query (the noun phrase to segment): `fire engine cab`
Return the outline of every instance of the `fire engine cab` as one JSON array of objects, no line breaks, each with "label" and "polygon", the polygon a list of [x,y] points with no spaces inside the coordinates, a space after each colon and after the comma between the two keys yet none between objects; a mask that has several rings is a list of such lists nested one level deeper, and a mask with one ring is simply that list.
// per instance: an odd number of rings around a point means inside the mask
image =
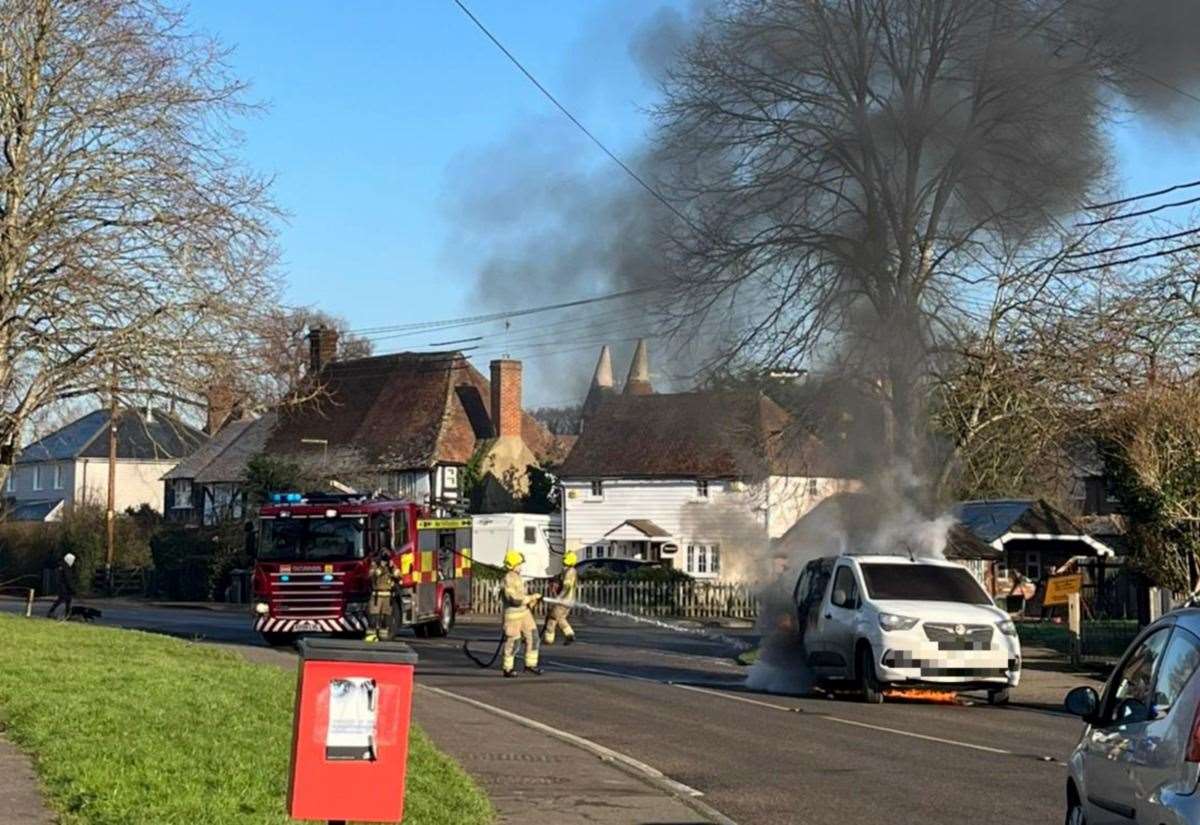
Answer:
[{"label": "fire engine cab", "polygon": [[349,495],[305,495],[279,492],[259,511],[253,580],[254,627],[270,645],[290,644],[299,635],[328,633],[361,638],[368,629],[367,607],[371,594],[371,561],[383,558],[390,564],[395,582],[391,600],[391,631],[411,626],[419,636],[448,634],[457,614],[470,609],[471,579],[470,518],[433,518],[427,508],[405,500]]}]

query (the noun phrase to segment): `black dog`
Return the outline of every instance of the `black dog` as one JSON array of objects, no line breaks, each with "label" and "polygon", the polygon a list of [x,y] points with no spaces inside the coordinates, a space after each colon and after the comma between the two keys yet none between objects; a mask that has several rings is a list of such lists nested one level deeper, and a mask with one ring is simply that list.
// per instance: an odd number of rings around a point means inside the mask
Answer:
[{"label": "black dog", "polygon": [[100,610],[84,606],[72,606],[66,620],[77,619],[89,623],[101,618],[102,614]]}]

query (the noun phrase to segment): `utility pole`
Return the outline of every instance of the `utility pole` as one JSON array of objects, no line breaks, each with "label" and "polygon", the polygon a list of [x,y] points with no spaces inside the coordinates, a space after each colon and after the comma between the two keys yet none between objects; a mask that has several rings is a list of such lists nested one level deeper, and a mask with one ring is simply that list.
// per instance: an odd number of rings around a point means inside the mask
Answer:
[{"label": "utility pole", "polygon": [[114,365],[110,387],[109,413],[108,464],[107,502],[106,515],[106,556],[105,571],[106,585],[111,595],[113,579],[112,570],[115,552],[115,499],[117,446],[117,373]]}]

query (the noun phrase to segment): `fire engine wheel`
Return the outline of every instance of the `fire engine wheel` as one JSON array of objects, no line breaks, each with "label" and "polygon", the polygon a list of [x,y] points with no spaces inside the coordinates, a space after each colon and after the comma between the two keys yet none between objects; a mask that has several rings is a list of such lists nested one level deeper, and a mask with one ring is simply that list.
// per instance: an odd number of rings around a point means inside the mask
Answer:
[{"label": "fire engine wheel", "polygon": [[881,704],[884,698],[881,685],[878,680],[874,664],[874,659],[871,647],[867,644],[863,644],[858,648],[857,665],[857,671],[861,700],[868,704]]},{"label": "fire engine wheel", "polygon": [[429,625],[425,623],[413,625],[414,634],[419,638],[426,638],[428,635]]},{"label": "fire engine wheel", "polygon": [[437,620],[427,624],[428,634],[433,637],[444,637],[449,635],[455,623],[455,615],[452,597],[448,593],[443,595]]},{"label": "fire engine wheel", "polygon": [[265,632],[260,634],[264,641],[269,645],[273,647],[282,647],[294,645],[297,635],[289,633],[277,633]]}]

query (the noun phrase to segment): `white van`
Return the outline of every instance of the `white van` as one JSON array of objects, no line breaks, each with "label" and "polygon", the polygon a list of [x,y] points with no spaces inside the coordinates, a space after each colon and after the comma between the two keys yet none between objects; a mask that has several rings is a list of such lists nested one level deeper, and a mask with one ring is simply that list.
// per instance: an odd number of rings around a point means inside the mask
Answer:
[{"label": "white van", "polygon": [[794,591],[797,624],[809,666],[820,680],[856,684],[865,702],[882,702],[882,691],[889,687],[926,686],[957,690],[986,690],[990,703],[1004,703],[1020,679],[1021,653],[1015,627],[965,568],[951,562],[883,555],[845,555],[815,559],[804,568]]},{"label": "white van", "polygon": [[477,562],[502,568],[505,553],[510,549],[516,549],[525,555],[525,563],[522,572],[525,577],[539,578],[557,575],[562,570],[562,553],[552,548],[550,515],[518,513],[472,515],[472,556]]}]

